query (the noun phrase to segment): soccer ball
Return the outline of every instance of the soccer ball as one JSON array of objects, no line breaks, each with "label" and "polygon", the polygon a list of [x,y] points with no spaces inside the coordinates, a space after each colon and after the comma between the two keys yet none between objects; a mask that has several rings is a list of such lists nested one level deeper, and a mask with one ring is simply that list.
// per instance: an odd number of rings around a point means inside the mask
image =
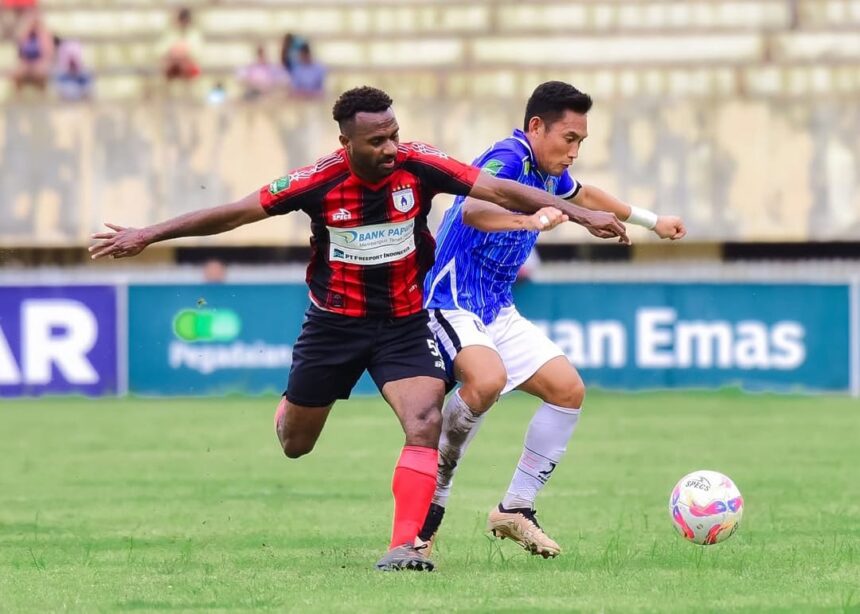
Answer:
[{"label": "soccer ball", "polygon": [[738,527],[743,513],[743,499],[737,487],[727,476],[715,471],[701,470],[686,475],[680,479],[672,491],[669,501],[669,512],[673,525],[684,538],[696,544],[709,545],[724,541],[734,534]]}]

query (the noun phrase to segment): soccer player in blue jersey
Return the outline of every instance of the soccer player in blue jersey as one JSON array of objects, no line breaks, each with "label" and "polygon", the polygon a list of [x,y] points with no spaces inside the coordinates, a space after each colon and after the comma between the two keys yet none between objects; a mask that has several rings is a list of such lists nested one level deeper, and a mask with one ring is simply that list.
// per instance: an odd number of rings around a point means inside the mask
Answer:
[{"label": "soccer player in blue jersey", "polygon": [[389,550],[376,564],[377,570],[432,570],[434,565],[414,543],[436,487],[437,445],[447,375],[435,344],[423,304],[423,280],[433,256],[433,240],[426,226],[432,198],[437,193],[468,194],[519,210],[532,211],[557,207],[596,236],[627,241],[625,228],[612,213],[588,211],[539,190],[489,176],[473,166],[464,165],[424,142],[401,143],[391,97],[376,88],[362,87],[343,92],[331,111],[340,128],[340,148],[311,165],[298,168],[236,202],[189,213],[140,229],[107,224],[111,231],[93,234],[98,243],[89,247],[93,258],[135,256],[151,244],[173,238],[219,234],[273,216],[302,211],[311,218],[313,253],[307,276],[311,303],[294,350],[287,388],[275,414],[275,429],[285,456],[296,459],[312,452],[336,401],[348,398],[362,373],[368,371],[400,421],[406,439],[393,474],[394,516]]},{"label": "soccer player in blue jersey", "polygon": [[[437,237],[436,263],[425,279],[425,303],[440,346],[453,364],[454,375],[461,385],[446,401],[439,449],[437,483],[432,505],[418,539],[431,547],[450,493],[454,471],[487,411],[502,394],[518,388],[542,400],[528,428],[523,449],[508,490],[497,507],[489,513],[488,530],[501,537],[510,538],[535,555],[555,557],[561,549],[542,529],[535,518],[535,499],[562,458],[579,418],[585,394],[584,382],[559,347],[533,324],[520,315],[513,304],[512,288],[520,268],[534,246],[540,230],[549,229],[567,218],[560,212],[549,208],[530,215],[517,215],[494,205],[467,197],[459,197],[445,215]],[[538,86],[527,103],[523,128],[493,145],[472,164],[487,173],[542,189],[587,208],[612,212],[621,220],[647,227],[664,239],[681,239],[686,232],[680,217],[662,216],[627,204],[596,187],[579,183],[568,173],[587,134],[587,114],[592,104],[591,98],[565,82],[551,81]]]}]

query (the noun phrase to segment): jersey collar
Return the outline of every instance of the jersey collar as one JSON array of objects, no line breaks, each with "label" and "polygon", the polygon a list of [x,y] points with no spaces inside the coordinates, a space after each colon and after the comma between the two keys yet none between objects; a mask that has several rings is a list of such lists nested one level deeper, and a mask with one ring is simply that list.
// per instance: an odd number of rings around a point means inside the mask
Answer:
[{"label": "jersey collar", "polygon": [[530,167],[530,170],[535,172],[541,180],[542,182],[546,182],[547,178],[539,169],[534,153],[528,140],[524,132],[519,129],[515,129],[512,134],[512,138],[521,143],[526,149],[528,153],[528,159]]}]

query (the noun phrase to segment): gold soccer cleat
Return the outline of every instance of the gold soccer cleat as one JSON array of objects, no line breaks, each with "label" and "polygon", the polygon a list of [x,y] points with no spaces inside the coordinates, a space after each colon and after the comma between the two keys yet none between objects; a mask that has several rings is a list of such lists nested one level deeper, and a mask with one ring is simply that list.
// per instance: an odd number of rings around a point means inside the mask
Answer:
[{"label": "gold soccer cleat", "polygon": [[553,558],[559,555],[561,551],[560,546],[547,535],[541,528],[536,519],[534,510],[526,508],[506,509],[500,505],[491,511],[488,516],[487,529],[495,536],[503,539],[508,538],[517,543],[531,554],[540,555],[546,558]]}]

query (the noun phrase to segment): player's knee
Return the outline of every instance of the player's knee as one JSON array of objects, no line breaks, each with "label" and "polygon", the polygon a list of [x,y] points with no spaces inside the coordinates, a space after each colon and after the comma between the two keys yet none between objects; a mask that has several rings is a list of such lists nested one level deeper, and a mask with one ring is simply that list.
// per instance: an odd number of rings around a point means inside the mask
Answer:
[{"label": "player's knee", "polygon": [[298,458],[311,452],[315,444],[315,440],[302,435],[298,433],[291,433],[283,420],[276,420],[275,426],[277,436],[285,456],[292,459]]},{"label": "player's knee", "polygon": [[307,454],[311,451],[312,447],[304,448],[292,448],[284,445],[284,452],[285,456],[291,459],[297,459]]},{"label": "player's knee", "polygon": [[442,418],[441,411],[437,404],[433,405],[421,408],[413,412],[404,422],[404,428],[407,440],[410,445],[419,445],[427,447],[437,447],[441,430]]},{"label": "player's knee", "polygon": [[313,450],[315,442],[301,439],[286,437],[281,437],[281,443],[284,454],[291,459],[296,459],[309,453]]},{"label": "player's knee", "polygon": [[416,414],[416,427],[423,433],[437,433],[441,431],[442,417],[441,410],[438,405],[434,404],[423,409]]},{"label": "player's knee", "polygon": [[474,378],[469,384],[464,384],[463,390],[461,390],[461,396],[473,412],[480,413],[487,411],[498,399],[502,392],[507,382],[507,376],[505,372],[492,370],[482,374],[478,377]]},{"label": "player's knee", "polygon": [[557,392],[557,398],[550,402],[561,407],[570,408],[582,408],[586,393],[585,385],[581,379],[577,378],[575,381],[571,382],[562,389]]}]

